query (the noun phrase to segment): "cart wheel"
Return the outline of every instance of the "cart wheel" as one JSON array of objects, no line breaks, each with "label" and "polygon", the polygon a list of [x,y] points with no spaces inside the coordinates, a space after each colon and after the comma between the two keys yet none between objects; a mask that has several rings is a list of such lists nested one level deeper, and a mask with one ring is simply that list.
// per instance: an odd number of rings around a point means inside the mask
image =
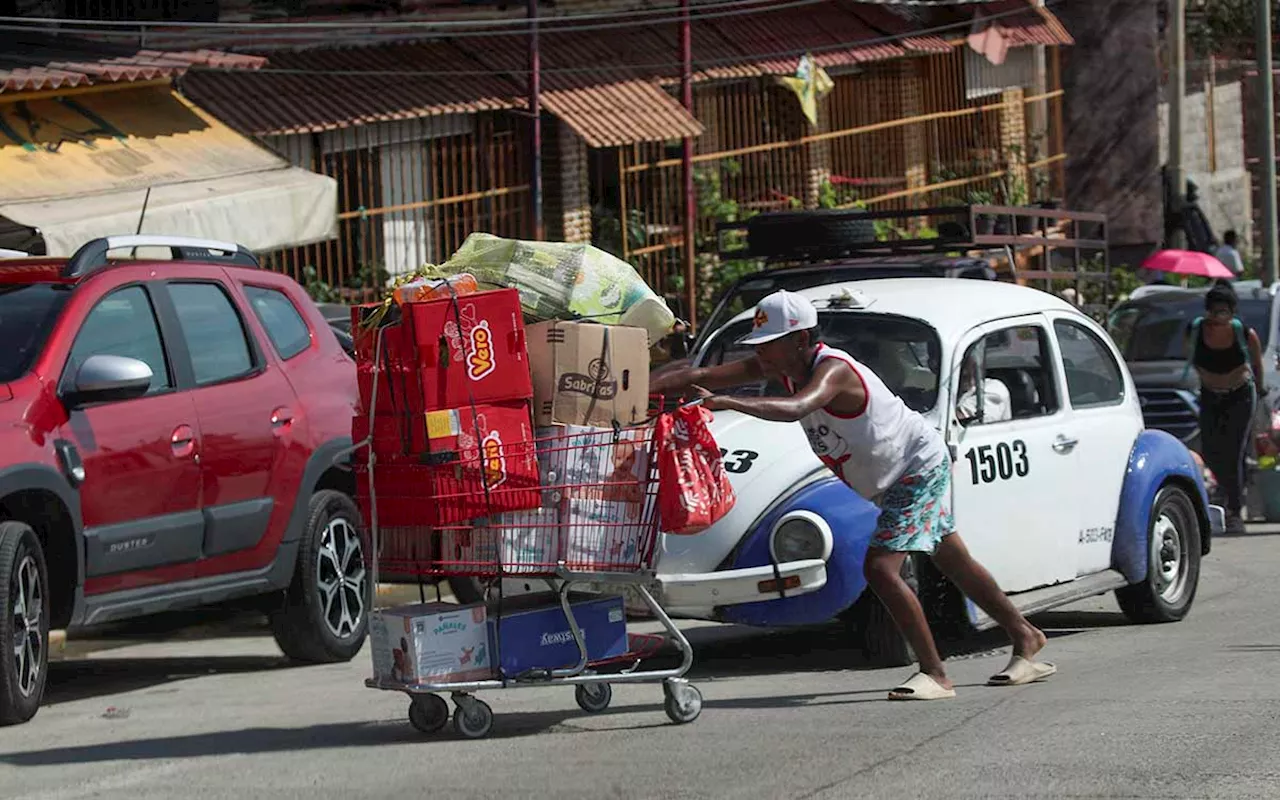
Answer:
[{"label": "cart wheel", "polygon": [[664,691],[666,695],[665,710],[669,718],[674,722],[680,724],[690,723],[697,719],[701,712],[703,699],[700,691],[695,687],[682,680],[678,681],[670,681],[664,684]]},{"label": "cart wheel", "polygon": [[469,739],[480,739],[486,737],[492,729],[494,718],[493,712],[489,705],[482,701],[474,698],[468,698],[457,701],[456,710],[453,718],[454,728],[458,734]]},{"label": "cart wheel", "polygon": [[449,720],[449,710],[447,702],[437,695],[428,694],[412,696],[408,714],[410,723],[419,731],[425,734],[434,734],[443,729]]},{"label": "cart wheel", "polygon": [[608,708],[612,699],[612,686],[607,683],[588,683],[577,685],[575,689],[575,698],[580,708],[589,713],[600,713]]}]

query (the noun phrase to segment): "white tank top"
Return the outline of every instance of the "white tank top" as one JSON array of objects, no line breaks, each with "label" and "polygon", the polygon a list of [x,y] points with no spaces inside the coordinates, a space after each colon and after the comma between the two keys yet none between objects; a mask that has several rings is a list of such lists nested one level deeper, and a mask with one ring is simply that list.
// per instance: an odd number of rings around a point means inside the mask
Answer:
[{"label": "white tank top", "polygon": [[[863,385],[866,395],[864,407],[854,415],[843,415],[825,407],[808,414],[801,422],[814,452],[836,475],[863,497],[873,501],[905,475],[922,473],[942,463],[948,456],[941,434],[922,416],[908,407],[868,368],[843,351],[819,343],[813,369],[826,359],[837,359],[849,365]],[[794,394],[795,388],[789,379],[783,378],[785,388]]]}]

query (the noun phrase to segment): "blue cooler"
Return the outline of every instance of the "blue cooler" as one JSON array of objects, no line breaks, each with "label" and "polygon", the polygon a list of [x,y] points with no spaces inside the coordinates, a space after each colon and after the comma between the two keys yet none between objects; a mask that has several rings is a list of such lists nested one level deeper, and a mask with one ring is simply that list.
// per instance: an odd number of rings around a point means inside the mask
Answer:
[{"label": "blue cooler", "polygon": [[[572,667],[578,663],[579,652],[567,619],[558,601],[544,595],[522,597],[503,602],[501,626],[501,647],[497,646],[499,627],[496,620],[497,611],[493,608],[488,619],[489,637],[494,653],[500,653],[500,668],[506,676],[511,677],[534,669],[554,669]],[[590,661],[596,661],[623,655],[627,650],[626,616],[622,597],[571,595],[571,606],[586,643]]]}]

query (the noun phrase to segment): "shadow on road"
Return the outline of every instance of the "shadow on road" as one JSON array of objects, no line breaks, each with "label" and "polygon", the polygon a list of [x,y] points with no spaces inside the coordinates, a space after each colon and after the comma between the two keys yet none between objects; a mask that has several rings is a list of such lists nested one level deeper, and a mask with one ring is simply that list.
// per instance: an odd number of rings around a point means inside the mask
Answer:
[{"label": "shadow on road", "polygon": [[178,681],[218,674],[256,673],[286,668],[291,664],[283,657],[245,656],[241,657],[185,658],[104,658],[51,662],[46,693],[46,704],[52,705],[150,688]]}]

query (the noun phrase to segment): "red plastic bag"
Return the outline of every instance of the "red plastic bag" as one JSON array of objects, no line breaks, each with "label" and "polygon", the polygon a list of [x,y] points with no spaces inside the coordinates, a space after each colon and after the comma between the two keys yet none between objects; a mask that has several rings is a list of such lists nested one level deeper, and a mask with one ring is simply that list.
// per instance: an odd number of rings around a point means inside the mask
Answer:
[{"label": "red plastic bag", "polygon": [[655,436],[658,444],[659,473],[658,506],[662,531],[672,534],[689,535],[700,533],[720,519],[732,509],[736,498],[723,466],[720,451],[708,427],[713,414],[700,405],[686,407],[661,415],[656,424]]}]

